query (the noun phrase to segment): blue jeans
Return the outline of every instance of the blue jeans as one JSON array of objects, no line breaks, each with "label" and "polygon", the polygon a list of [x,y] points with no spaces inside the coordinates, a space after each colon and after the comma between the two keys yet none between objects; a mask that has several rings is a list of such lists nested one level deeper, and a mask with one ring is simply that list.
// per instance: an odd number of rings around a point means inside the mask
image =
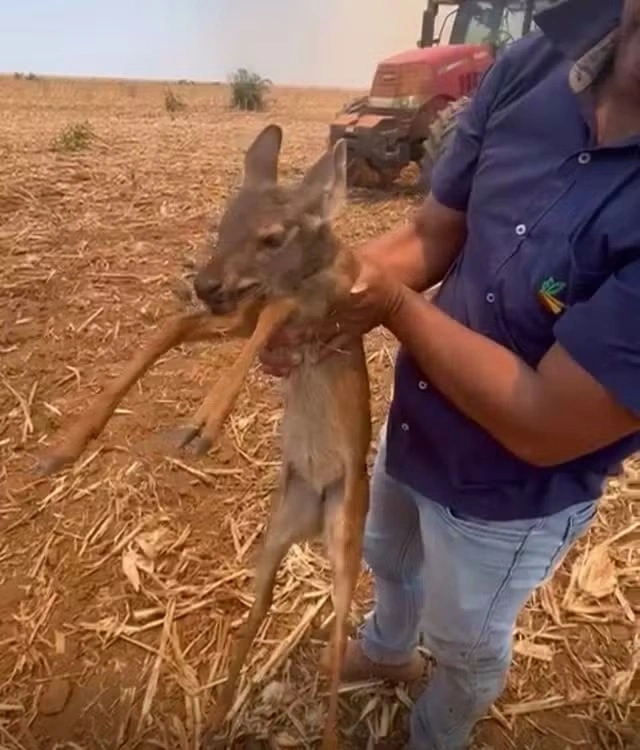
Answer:
[{"label": "blue jeans", "polygon": [[375,578],[376,604],[360,630],[362,650],[373,662],[399,664],[407,661],[418,642],[420,632],[437,665],[425,691],[416,701],[411,717],[411,750],[463,750],[477,721],[482,718],[503,690],[512,656],[512,638],[516,619],[535,588],[548,579],[573,543],[587,530],[596,512],[596,502],[585,503],[548,517],[504,522],[488,522],[459,516],[391,478],[384,469],[385,439],[381,441],[371,485],[371,506],[365,530],[364,557]]}]

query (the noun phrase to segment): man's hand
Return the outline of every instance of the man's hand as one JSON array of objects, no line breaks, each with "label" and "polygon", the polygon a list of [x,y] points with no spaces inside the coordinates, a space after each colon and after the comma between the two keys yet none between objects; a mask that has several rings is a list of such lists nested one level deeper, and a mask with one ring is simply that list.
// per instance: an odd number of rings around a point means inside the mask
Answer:
[{"label": "man's hand", "polygon": [[365,286],[352,294],[346,309],[340,311],[322,324],[321,330],[305,330],[290,324],[274,335],[260,357],[264,370],[270,375],[287,376],[300,362],[300,353],[295,350],[302,344],[312,340],[323,342],[325,346],[318,344],[318,356],[322,357],[354,336],[361,336],[383,321],[388,307],[392,305],[398,286],[392,292],[385,282],[395,281],[396,285],[422,292],[432,287],[441,281],[460,252],[466,236],[466,215],[439,203],[430,193],[410,221],[369,242],[355,252],[362,265],[362,272],[358,283]]},{"label": "man's hand", "polygon": [[282,328],[274,335],[259,357],[266,373],[285,378],[301,361],[299,346],[314,340],[317,347],[315,360],[319,361],[348,342],[363,335],[389,319],[401,304],[406,287],[371,259],[362,258],[360,272],[347,299],[334,309],[331,315],[314,328],[302,328],[291,325]]}]

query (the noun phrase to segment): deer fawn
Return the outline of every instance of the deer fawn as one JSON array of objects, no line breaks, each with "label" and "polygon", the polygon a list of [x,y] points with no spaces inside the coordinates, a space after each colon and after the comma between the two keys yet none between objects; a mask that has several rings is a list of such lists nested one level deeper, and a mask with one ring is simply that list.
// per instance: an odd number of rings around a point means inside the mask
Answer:
[{"label": "deer fawn", "polygon": [[[369,486],[366,463],[371,437],[369,381],[362,341],[357,340],[315,364],[312,343],[302,351],[302,362],[285,383],[285,403],[282,424],[283,451],[280,490],[274,501],[260,556],[256,567],[255,600],[232,654],[228,677],[220,693],[212,723],[216,728],[231,706],[236,684],[251,644],[270,607],[277,569],[292,544],[322,534],[333,569],[333,596],[335,628],[332,646],[329,712],[322,747],[335,748],[338,692],[349,610],[360,567],[363,530],[369,502]],[[297,320],[317,321],[327,316],[332,306],[349,292],[359,270],[353,254],[337,240],[331,229],[331,221],[346,196],[346,144],[340,141],[311,167],[299,185],[287,188],[277,183],[278,161],[282,140],[281,128],[271,125],[261,132],[246,153],[244,182],[222,216],[217,244],[208,263],[199,271],[194,282],[196,294],[216,316],[234,312],[243,299],[260,299],[267,305],[290,303]],[[205,449],[215,433],[203,407],[189,439],[202,427]]]},{"label": "deer fawn", "polygon": [[[104,389],[81,418],[67,429],[61,441],[40,464],[45,475],[76,459],[91,439],[97,437],[128,390],[164,352],[181,342],[237,337],[249,339],[232,369],[209,393],[188,428],[183,431],[182,446],[194,440],[200,453],[211,445],[235,401],[255,357],[275,329],[289,318],[310,322],[326,318],[333,306],[349,293],[359,269],[357,259],[333,234],[330,223],[346,196],[346,144],[340,141],[311,167],[299,185],[285,188],[276,181],[283,131],[270,124],[257,137],[245,155],[243,184],[226,208],[219,225],[218,239],[210,258],[194,279],[195,292],[209,311],[179,316],[168,321],[147,345],[134,356],[124,372]],[[358,339],[316,363],[313,344],[304,345],[302,362],[285,383],[285,405],[282,422],[283,451],[280,490],[274,501],[256,570],[254,603],[231,657],[228,677],[220,692],[209,729],[217,731],[231,707],[239,675],[253,641],[271,605],[276,572],[292,544],[323,534],[333,571],[333,599],[335,618],[330,667],[330,699],[322,746],[327,750],[337,747],[338,686],[347,637],[347,619],[360,567],[364,523],[370,499],[366,459],[371,440],[369,381],[362,341]]]}]

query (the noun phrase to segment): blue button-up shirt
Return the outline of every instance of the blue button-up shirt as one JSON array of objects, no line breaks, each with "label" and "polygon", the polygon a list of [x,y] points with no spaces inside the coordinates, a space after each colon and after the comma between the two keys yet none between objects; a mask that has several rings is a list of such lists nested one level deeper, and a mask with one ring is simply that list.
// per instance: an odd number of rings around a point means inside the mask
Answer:
[{"label": "blue button-up shirt", "polygon": [[[455,136],[433,174],[432,191],[439,203],[467,213],[468,237],[460,256],[442,286],[434,303],[459,322],[512,350],[533,368],[556,341],[623,405],[640,416],[640,137],[609,146],[597,146],[591,89],[587,85],[595,62],[601,66],[614,43],[621,3],[616,0],[580,0],[537,18],[542,30],[512,45],[485,74],[472,101],[460,119]],[[488,520],[535,518],[599,496],[607,475],[618,470],[621,461],[640,448],[640,433],[552,469],[532,466],[515,457],[430,385],[407,350],[400,349],[387,431],[387,470],[393,477],[458,513]]]}]

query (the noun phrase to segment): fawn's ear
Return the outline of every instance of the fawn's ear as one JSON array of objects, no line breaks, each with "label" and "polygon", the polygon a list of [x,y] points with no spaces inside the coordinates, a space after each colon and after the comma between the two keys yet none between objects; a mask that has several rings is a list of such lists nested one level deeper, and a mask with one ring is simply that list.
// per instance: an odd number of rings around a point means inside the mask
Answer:
[{"label": "fawn's ear", "polygon": [[243,186],[255,187],[266,184],[272,184],[277,182],[278,172],[278,162],[283,136],[282,130],[278,125],[270,124],[260,132],[246,152],[244,162],[244,173]]},{"label": "fawn's ear", "polygon": [[347,148],[345,139],[340,139],[335,144],[332,149],[327,151],[307,172],[301,184],[303,191],[308,193],[310,201],[306,202],[307,212],[320,224],[329,222],[337,215],[345,202],[347,190]]}]

